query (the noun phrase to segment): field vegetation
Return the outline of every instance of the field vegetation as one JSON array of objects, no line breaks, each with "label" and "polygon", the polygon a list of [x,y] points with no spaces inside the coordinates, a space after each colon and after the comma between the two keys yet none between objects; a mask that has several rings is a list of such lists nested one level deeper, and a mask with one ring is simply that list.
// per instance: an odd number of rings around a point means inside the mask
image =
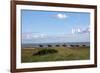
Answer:
[{"label": "field vegetation", "polygon": [[71,47],[73,48],[65,47],[51,47],[49,48],[22,48],[21,51],[21,61],[22,63],[33,62],[43,62],[47,61],[45,62],[50,61],[61,61],[76,60],[86,60],[90,58],[90,51],[89,47]]}]

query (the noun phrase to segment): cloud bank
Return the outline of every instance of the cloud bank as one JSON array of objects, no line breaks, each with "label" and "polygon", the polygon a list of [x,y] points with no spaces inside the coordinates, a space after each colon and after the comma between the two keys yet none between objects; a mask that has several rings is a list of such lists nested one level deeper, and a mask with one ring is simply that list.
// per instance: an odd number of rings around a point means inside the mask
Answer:
[{"label": "cloud bank", "polygon": [[72,33],[68,34],[65,33],[61,33],[53,35],[46,34],[40,33],[35,33],[33,32],[29,33],[31,32],[27,33],[22,33],[22,43],[45,43],[50,42],[48,43],[61,42],[87,42],[88,40],[88,43],[90,39],[90,35],[89,32],[90,34],[90,29],[89,28],[83,29],[78,29],[80,28],[76,29],[72,29]]},{"label": "cloud bank", "polygon": [[84,29],[77,28],[73,28],[72,30],[72,34],[79,34],[90,33],[90,28],[89,27]]}]

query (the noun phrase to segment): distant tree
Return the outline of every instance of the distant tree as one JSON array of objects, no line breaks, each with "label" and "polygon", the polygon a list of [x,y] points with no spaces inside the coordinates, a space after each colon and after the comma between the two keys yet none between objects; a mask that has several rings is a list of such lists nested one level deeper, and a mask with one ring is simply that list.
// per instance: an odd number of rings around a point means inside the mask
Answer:
[{"label": "distant tree", "polygon": [[39,47],[43,47],[43,45],[39,45]]},{"label": "distant tree", "polygon": [[52,47],[52,45],[48,45],[48,47]]},{"label": "distant tree", "polygon": [[84,47],[87,45],[82,45]]},{"label": "distant tree", "polygon": [[79,47],[79,45],[76,45],[76,47]]},{"label": "distant tree", "polygon": [[65,45],[61,45],[64,47],[68,46],[64,44]]},{"label": "distant tree", "polygon": [[60,45],[55,45],[56,47],[60,47]]},{"label": "distant tree", "polygon": [[74,47],[74,45],[69,45],[72,47]]}]

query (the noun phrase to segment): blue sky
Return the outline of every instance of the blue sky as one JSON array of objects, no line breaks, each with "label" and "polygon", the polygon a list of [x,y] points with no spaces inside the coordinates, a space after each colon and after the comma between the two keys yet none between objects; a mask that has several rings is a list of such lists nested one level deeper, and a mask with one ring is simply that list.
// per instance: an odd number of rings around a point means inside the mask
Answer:
[{"label": "blue sky", "polygon": [[21,17],[22,33],[22,43],[39,43],[56,42],[89,42],[90,38],[89,28],[90,24],[90,15],[89,13],[77,12],[64,12],[48,11],[43,11],[27,10],[22,10],[21,13],[22,17]]}]

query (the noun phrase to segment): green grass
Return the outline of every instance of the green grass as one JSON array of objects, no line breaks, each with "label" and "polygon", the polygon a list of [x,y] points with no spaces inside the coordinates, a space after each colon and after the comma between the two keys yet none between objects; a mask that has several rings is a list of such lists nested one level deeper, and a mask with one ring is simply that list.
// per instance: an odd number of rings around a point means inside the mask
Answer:
[{"label": "green grass", "polygon": [[[25,62],[23,63],[28,62],[43,62],[47,61],[45,62],[50,61],[64,61],[67,60],[65,61],[72,60],[86,60],[90,58],[90,51],[89,47],[79,47],[75,48],[74,46],[74,48],[62,47],[57,48],[59,47],[53,47],[51,48],[22,48],[21,53],[21,62]],[[53,52],[52,54],[52,50],[55,50],[57,52]],[[42,50],[42,55],[41,53]]]}]

